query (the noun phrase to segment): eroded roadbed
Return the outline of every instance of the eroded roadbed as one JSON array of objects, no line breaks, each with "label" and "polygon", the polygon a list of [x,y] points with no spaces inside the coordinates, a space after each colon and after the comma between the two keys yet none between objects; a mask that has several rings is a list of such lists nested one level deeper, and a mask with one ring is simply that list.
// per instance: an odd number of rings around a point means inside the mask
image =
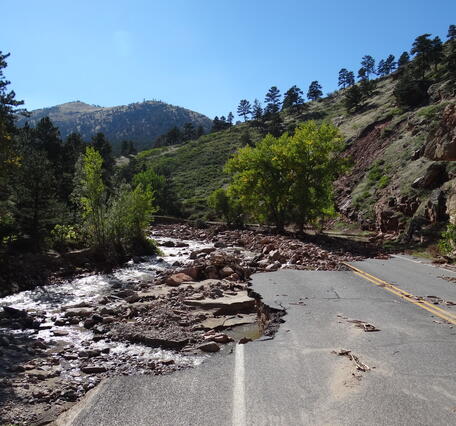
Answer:
[{"label": "eroded roadbed", "polygon": [[252,290],[262,296],[263,303],[273,308],[286,310],[285,322],[272,340],[260,340],[236,346],[231,356],[214,356],[202,366],[166,377],[131,377],[110,379],[97,388],[93,394],[59,420],[61,424],[88,425],[230,425],[235,425],[366,424],[423,424],[444,425],[454,423],[456,402],[456,368],[454,331],[449,324],[436,324],[430,314],[376,286],[366,284],[365,280],[348,271],[307,271],[281,270],[276,272],[252,275]]}]

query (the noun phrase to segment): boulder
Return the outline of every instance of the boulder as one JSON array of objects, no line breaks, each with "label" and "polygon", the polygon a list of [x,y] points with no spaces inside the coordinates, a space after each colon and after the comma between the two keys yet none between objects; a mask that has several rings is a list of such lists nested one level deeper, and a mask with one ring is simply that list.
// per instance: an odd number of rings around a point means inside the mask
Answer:
[{"label": "boulder", "polygon": [[384,208],[380,210],[377,214],[377,223],[379,227],[381,232],[385,233],[392,232],[397,232],[399,229],[399,216],[397,212],[391,209]]},{"label": "boulder", "polygon": [[87,318],[94,314],[94,309],[88,308],[70,308],[68,309],[67,309],[64,316],[68,318],[71,317]]},{"label": "boulder", "polygon": [[3,311],[5,315],[9,318],[18,319],[24,319],[28,318],[28,314],[26,311],[7,306],[3,306]]},{"label": "boulder", "polygon": [[198,347],[201,351],[208,352],[212,353],[217,352],[220,350],[220,346],[215,342],[211,341],[212,342],[207,342],[200,345]]},{"label": "boulder", "polygon": [[89,365],[81,367],[81,371],[87,374],[97,374],[102,373],[107,371],[106,367],[102,366],[92,365]]},{"label": "boulder", "polygon": [[223,278],[225,278],[231,275],[235,272],[230,266],[226,266],[222,268],[220,272],[220,276]]},{"label": "boulder", "polygon": [[446,107],[442,115],[442,118],[436,131],[431,133],[426,145],[425,152],[425,156],[431,160],[444,161],[456,161],[456,104],[451,104]]},{"label": "boulder", "polygon": [[174,274],[167,278],[166,283],[169,286],[176,287],[180,285],[185,282],[189,282],[194,281],[192,277],[184,273],[176,273],[178,274]]},{"label": "boulder", "polygon": [[446,205],[446,212],[449,217],[450,222],[454,225],[456,225],[456,193],[451,193],[448,197],[448,199]]},{"label": "boulder", "polygon": [[428,219],[430,223],[435,223],[447,220],[446,207],[446,198],[444,194],[440,189],[437,189],[432,192],[430,197],[426,205],[425,211],[425,215],[427,219]]},{"label": "boulder", "polygon": [[448,181],[448,174],[446,170],[446,165],[439,163],[433,163],[428,166],[425,173],[423,177],[417,178],[412,184],[412,188],[433,189],[437,188],[447,181]]},{"label": "boulder", "polygon": [[188,344],[189,340],[186,338],[176,337],[178,338],[168,337],[160,337],[151,333],[131,333],[121,336],[132,343],[137,343],[142,344],[149,347],[156,348],[169,349],[176,350],[180,350]]}]

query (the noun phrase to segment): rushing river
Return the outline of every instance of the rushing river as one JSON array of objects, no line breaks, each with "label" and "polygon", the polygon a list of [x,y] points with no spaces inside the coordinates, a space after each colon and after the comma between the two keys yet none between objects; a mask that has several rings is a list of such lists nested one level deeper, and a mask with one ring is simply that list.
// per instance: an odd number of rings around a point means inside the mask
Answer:
[{"label": "rushing river", "polygon": [[[97,306],[101,300],[117,289],[129,289],[142,282],[152,281],[158,271],[184,265],[190,262],[189,256],[192,251],[213,246],[201,242],[181,240],[166,238],[157,238],[158,242],[162,244],[171,241],[181,247],[173,247],[161,246],[162,256],[143,257],[135,262],[131,260],[125,265],[109,274],[93,274],[69,280],[60,284],[41,286],[9,296],[0,299],[0,306],[8,306],[32,313],[41,314],[45,319],[39,330],[18,330],[13,332],[33,334],[35,338],[41,338],[46,342],[58,342],[58,346],[72,345],[76,348],[85,348],[90,341],[91,347],[109,348],[110,354],[129,357],[166,360],[173,360],[176,364],[185,365],[196,365],[202,362],[203,357],[187,356],[172,352],[140,345],[101,341],[93,343],[93,332],[77,324],[55,327],[54,320],[63,316],[65,307],[76,305],[80,307],[87,306]],[[0,334],[8,330],[0,328]]]}]

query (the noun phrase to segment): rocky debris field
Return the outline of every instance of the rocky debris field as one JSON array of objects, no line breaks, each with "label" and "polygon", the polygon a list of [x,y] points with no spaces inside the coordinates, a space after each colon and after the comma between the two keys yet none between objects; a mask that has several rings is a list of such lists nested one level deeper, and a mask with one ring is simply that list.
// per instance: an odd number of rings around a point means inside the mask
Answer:
[{"label": "rocky debris field", "polygon": [[[222,249],[228,247],[235,247],[252,252],[253,256],[248,265],[252,272],[272,271],[284,268],[312,270],[346,270],[345,262],[361,260],[367,257],[387,258],[380,248],[370,243],[364,243],[320,235],[307,235],[300,240],[292,235],[286,236],[259,229],[235,230],[229,230],[222,226],[215,226],[204,229],[199,229],[185,224],[173,225],[156,225],[155,230],[156,235],[171,237],[180,236],[185,239],[199,240],[213,244],[214,248]],[[194,253],[193,256],[197,259],[196,263],[198,266],[198,257],[202,258],[201,265],[206,262],[206,253]]]},{"label": "rocky debris field", "polygon": [[314,242],[252,230],[233,231],[222,228],[197,229],[188,225],[155,225],[153,235],[157,239],[164,255],[153,260],[133,259],[125,266],[124,271],[135,270],[136,266],[153,262],[153,273],[134,275],[125,280],[110,279],[98,289],[92,290],[105,276],[91,276],[86,291],[77,280],[74,292],[81,292],[78,303],[64,303],[68,293],[50,293],[49,289],[43,291],[47,297],[57,299],[57,305],[34,305],[23,310],[0,299],[3,309],[0,314],[0,418],[3,424],[47,424],[103,379],[115,375],[148,374],[165,374],[200,364],[209,353],[226,352],[232,341],[244,343],[253,338],[275,333],[283,313],[271,310],[249,294],[248,281],[252,273],[260,271],[272,271],[283,268],[335,270],[346,269],[341,262],[361,259],[351,247],[323,248]]}]

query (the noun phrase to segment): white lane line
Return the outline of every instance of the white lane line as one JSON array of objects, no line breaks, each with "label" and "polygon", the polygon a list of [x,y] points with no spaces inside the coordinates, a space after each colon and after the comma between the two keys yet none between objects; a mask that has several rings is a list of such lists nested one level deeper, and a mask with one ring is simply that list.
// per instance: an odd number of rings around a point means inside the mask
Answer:
[{"label": "white lane line", "polygon": [[437,265],[431,264],[417,260],[411,259],[407,257],[399,255],[391,255],[391,257],[398,258],[396,259],[404,260],[418,264],[419,264],[430,267],[436,269],[441,269],[446,271],[455,272],[450,269],[446,268],[445,267],[441,265]]},{"label": "white lane line", "polygon": [[244,357],[244,346],[245,345],[241,344],[236,345],[235,354],[234,382],[233,391],[233,401],[232,424],[234,426],[246,426],[245,392],[245,380]]}]

